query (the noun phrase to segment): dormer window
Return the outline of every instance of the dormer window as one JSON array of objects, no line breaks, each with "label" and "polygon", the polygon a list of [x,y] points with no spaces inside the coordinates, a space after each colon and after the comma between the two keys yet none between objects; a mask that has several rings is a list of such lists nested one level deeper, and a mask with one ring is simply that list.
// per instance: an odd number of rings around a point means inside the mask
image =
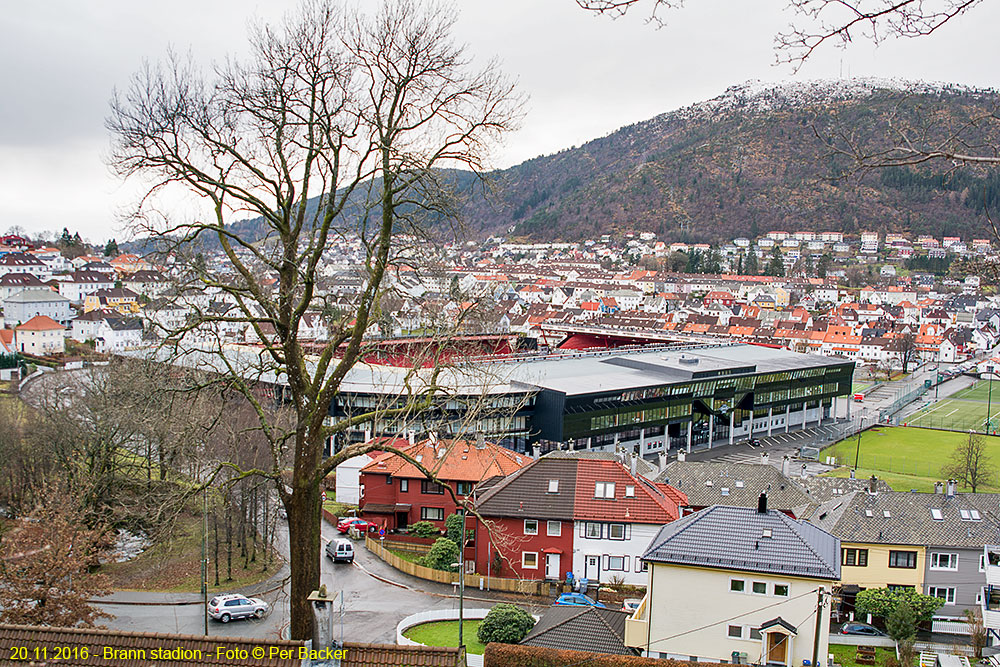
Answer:
[{"label": "dormer window", "polygon": [[559,479],[549,479],[548,482],[548,493],[558,493],[559,489]]},{"label": "dormer window", "polygon": [[967,521],[971,520],[971,518],[969,510],[965,509],[960,509],[960,517],[962,521]]},{"label": "dormer window", "polygon": [[634,497],[635,495],[635,487],[632,485],[627,485],[625,488],[625,496],[628,497]]},{"label": "dormer window", "polygon": [[615,482],[595,482],[595,498],[601,498],[614,499],[615,495]]}]

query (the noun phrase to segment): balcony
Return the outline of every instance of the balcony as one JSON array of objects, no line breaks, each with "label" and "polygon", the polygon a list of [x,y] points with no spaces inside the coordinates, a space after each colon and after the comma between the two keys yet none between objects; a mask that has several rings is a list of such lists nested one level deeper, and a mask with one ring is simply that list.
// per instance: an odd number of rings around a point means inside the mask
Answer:
[{"label": "balcony", "polygon": [[1000,587],[1000,546],[994,545],[985,545],[984,547],[986,584],[990,586]]},{"label": "balcony", "polygon": [[[649,597],[648,592],[640,604],[630,617],[625,620],[625,645],[637,648],[645,649],[648,636],[648,626],[649,620],[647,616],[647,604]],[[1000,596],[1000,590],[997,595]]]},{"label": "balcony", "polygon": [[989,585],[982,589],[981,603],[981,607],[984,625],[989,629],[996,631],[1000,630],[1000,589]]}]

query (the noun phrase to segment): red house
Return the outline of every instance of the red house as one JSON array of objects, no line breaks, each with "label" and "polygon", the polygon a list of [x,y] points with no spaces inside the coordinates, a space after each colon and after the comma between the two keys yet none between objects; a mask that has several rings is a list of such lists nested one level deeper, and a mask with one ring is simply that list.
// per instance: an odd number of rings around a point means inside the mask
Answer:
[{"label": "red house", "polygon": [[707,306],[718,303],[724,306],[730,307],[735,303],[735,298],[733,294],[727,291],[710,291],[705,295],[703,302],[705,306]]},{"label": "red house", "polygon": [[[445,518],[456,511],[457,506],[451,494],[447,493],[444,487],[428,479],[416,466],[395,453],[385,452],[361,469],[359,510],[364,518],[392,530],[405,527],[419,521],[431,521],[443,529]],[[477,441],[430,439],[400,448],[411,458],[427,468],[438,479],[449,486],[460,497],[468,496],[480,482],[496,477],[505,477],[531,462],[531,458],[495,444]]]},{"label": "red house", "polygon": [[573,572],[575,577],[604,582],[619,577],[629,584],[646,585],[646,567],[640,557],[662,525],[680,517],[680,506],[687,503],[686,496],[673,487],[652,482],[631,472],[613,454],[589,452],[581,456],[553,452],[477,493],[475,505],[483,520],[477,519],[475,545],[476,571],[481,574],[528,579],[563,580],[567,572]]}]

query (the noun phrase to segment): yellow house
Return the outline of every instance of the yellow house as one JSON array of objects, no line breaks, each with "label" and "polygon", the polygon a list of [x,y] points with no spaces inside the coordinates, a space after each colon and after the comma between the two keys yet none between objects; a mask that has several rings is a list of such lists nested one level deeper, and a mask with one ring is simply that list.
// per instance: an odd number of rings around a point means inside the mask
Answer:
[{"label": "yellow house", "polygon": [[869,588],[881,588],[889,586],[910,586],[919,591],[923,591],[926,551],[926,547],[921,545],[891,544],[881,544],[866,542],[851,542],[841,541],[841,580],[843,585],[853,585],[862,590]]},{"label": "yellow house", "polygon": [[790,301],[790,292],[779,286],[773,289],[774,305],[779,309],[783,309],[788,308]]},{"label": "yellow house", "polygon": [[140,306],[138,295],[130,290],[122,288],[112,288],[99,290],[86,296],[83,303],[84,313],[103,308],[113,309],[125,315],[134,314],[140,312]]},{"label": "yellow house", "polygon": [[[651,657],[720,662],[738,659],[740,663],[796,666],[825,659],[828,653],[831,589],[840,577],[840,542],[827,532],[766,507],[766,495],[756,508],[713,506],[664,525],[641,558],[648,566],[647,593],[637,610],[626,620],[625,644]],[[821,614],[818,638],[816,616],[818,608]]]}]

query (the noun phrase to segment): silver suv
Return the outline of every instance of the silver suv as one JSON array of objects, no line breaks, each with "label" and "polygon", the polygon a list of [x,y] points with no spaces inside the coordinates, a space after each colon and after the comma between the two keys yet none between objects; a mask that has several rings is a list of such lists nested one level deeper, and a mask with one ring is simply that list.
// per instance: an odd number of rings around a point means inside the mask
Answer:
[{"label": "silver suv", "polygon": [[268,604],[262,600],[255,598],[248,598],[239,594],[231,594],[213,597],[208,604],[208,612],[211,617],[223,623],[227,623],[232,619],[236,619],[253,617],[261,618],[268,612]]}]

